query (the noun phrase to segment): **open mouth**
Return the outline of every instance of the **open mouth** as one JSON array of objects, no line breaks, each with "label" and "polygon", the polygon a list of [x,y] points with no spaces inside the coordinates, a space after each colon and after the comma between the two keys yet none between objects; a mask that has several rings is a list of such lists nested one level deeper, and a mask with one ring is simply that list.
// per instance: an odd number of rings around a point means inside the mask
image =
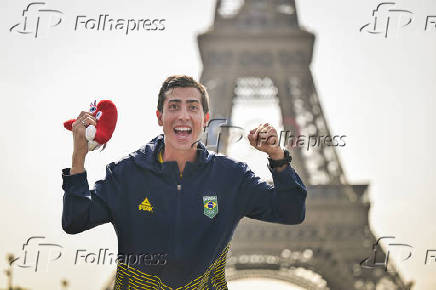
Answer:
[{"label": "open mouth", "polygon": [[188,127],[181,127],[183,126],[174,128],[174,131],[176,135],[181,136],[187,136],[191,134],[192,132],[192,128]]}]

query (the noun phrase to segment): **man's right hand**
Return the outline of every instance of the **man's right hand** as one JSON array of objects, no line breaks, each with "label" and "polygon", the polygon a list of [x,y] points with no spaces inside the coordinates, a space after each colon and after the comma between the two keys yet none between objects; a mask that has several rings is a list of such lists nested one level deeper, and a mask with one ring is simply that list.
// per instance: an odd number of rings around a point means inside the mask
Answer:
[{"label": "man's right hand", "polygon": [[86,139],[86,127],[92,125],[96,126],[96,118],[92,114],[88,112],[82,111],[76,119],[76,121],[72,124],[72,128],[74,147],[72,159],[72,166],[70,172],[71,176],[73,174],[81,173],[85,171],[84,166],[86,155],[88,152],[88,142]]}]

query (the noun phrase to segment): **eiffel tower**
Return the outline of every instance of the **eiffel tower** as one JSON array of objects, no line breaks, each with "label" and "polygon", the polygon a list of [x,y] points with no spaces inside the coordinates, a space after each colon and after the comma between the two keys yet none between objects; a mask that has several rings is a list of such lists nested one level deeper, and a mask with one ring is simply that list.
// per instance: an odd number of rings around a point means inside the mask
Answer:
[{"label": "eiffel tower", "polygon": [[[293,157],[292,165],[308,187],[307,214],[303,225],[287,226],[246,219],[241,221],[234,235],[226,269],[227,281],[251,277],[261,277],[285,281],[305,289],[410,289],[412,283],[406,284],[392,265],[386,264],[386,253],[377,242],[368,224],[368,213],[370,206],[368,199],[368,184],[349,184],[334,146],[323,143],[306,150],[300,146],[295,146],[290,150]],[[218,118],[232,119],[232,108],[236,100],[276,99],[279,104],[284,132],[295,132],[305,136],[332,136],[323,112],[313,80],[310,66],[312,59],[315,35],[300,27],[294,0],[265,0],[225,1],[217,0],[214,23],[208,31],[198,36],[199,49],[204,67],[200,80],[207,87],[210,97],[211,119]],[[224,154],[229,147],[228,138],[223,139]],[[290,142],[284,142],[285,146],[291,146]],[[234,7],[239,1],[240,7]]]}]

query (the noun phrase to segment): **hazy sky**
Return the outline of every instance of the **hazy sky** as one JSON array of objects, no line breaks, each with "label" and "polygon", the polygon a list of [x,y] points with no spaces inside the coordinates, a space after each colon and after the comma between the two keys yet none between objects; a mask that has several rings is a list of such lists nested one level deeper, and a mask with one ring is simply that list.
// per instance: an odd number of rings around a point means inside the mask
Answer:
[{"label": "hazy sky", "polygon": [[[87,110],[90,102],[96,99],[111,98],[119,109],[119,119],[114,136],[104,152],[91,152],[86,159],[89,184],[104,176],[104,165],[134,151],[161,132],[155,116],[158,89],[166,76],[178,73],[188,74],[198,78],[202,69],[195,35],[206,30],[212,22],[214,1],[195,0],[175,1],[129,1],[128,5],[117,1],[49,1],[45,7],[63,12],[52,17],[52,25],[60,15],[62,22],[57,26],[46,30],[42,19],[38,37],[8,30],[22,21],[22,10],[31,2],[4,0],[0,2],[0,94],[2,101],[0,145],[3,153],[0,168],[1,196],[0,287],[5,287],[6,252],[21,256],[21,245],[31,236],[45,236],[46,243],[57,243],[63,246],[62,261],[49,262],[48,269],[40,269],[35,273],[32,269],[14,268],[15,278],[23,286],[39,289],[59,289],[62,277],[71,280],[71,289],[98,288],[106,282],[114,269],[114,265],[73,264],[77,249],[97,252],[102,247],[116,253],[118,245],[112,225],[104,225],[77,235],[68,235],[61,229],[62,195],[61,169],[71,165],[72,135],[62,127],[63,121],[76,116],[81,110]],[[416,280],[416,289],[430,289],[436,285],[436,261],[424,264],[427,249],[436,249],[436,227],[433,195],[436,187],[434,143],[436,73],[436,28],[424,30],[427,15],[436,15],[436,2],[431,0],[397,1],[397,8],[411,11],[412,22],[406,27],[393,27],[388,37],[359,30],[364,24],[374,21],[370,14],[380,2],[371,0],[348,1],[344,0],[325,1],[307,0],[297,2],[300,24],[317,35],[312,70],[325,115],[333,134],[347,135],[347,145],[337,150],[349,181],[353,183],[370,183],[370,224],[376,236],[396,236],[395,242],[413,245],[412,258],[399,264],[402,275],[408,280]],[[81,15],[86,19],[97,18],[101,14],[108,14],[113,18],[165,18],[165,31],[136,31],[127,35],[120,31],[92,31],[83,29],[83,25],[74,30],[76,16]],[[392,18],[403,23],[405,18]]]}]

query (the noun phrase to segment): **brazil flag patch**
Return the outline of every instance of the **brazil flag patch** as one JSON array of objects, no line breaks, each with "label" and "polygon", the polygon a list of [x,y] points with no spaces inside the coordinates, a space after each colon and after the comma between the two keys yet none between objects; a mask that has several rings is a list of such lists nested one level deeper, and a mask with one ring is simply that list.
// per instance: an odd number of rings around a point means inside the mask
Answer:
[{"label": "brazil flag patch", "polygon": [[218,205],[217,196],[203,196],[204,211],[204,215],[205,215],[212,219],[218,212]]}]

